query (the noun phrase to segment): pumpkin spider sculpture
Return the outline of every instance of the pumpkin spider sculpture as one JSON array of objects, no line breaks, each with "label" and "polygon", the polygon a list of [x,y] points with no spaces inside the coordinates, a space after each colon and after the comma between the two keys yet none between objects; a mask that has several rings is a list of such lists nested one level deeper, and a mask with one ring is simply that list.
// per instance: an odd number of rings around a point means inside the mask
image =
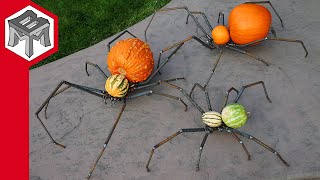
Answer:
[{"label": "pumpkin spider sculpture", "polygon": [[[174,54],[181,46],[179,47],[167,57],[166,61],[152,73],[153,67],[154,67],[152,53],[148,45],[126,30],[125,30],[108,43],[108,67],[113,75],[109,77],[104,72],[97,64],[86,62],[85,69],[88,76],[89,74],[87,69],[88,65],[94,67],[107,79],[105,86],[106,90],[102,90],[72,83],[67,81],[61,81],[58,85],[45,101],[36,112],[35,114],[38,119],[53,143],[65,149],[65,146],[57,142],[51,135],[38,114],[44,109],[45,117],[47,120],[47,108],[52,98],[71,87],[88,93],[103,99],[106,104],[109,99],[113,105],[117,102],[122,102],[123,104],[119,113],[104,143],[100,152],[89,173],[87,178],[90,178],[97,164],[104,152],[126,106],[126,101],[143,96],[154,94],[180,101],[185,106],[185,110],[187,110],[187,105],[183,100],[177,97],[170,95],[153,91],[149,89],[160,84],[158,83],[160,82],[148,83],[171,58]],[[110,44],[112,43],[124,34],[127,33],[134,37],[120,41],[110,49]],[[185,79],[185,78],[166,79],[164,82],[168,82]],[[138,90],[142,90],[139,92],[134,92]],[[61,88],[64,84],[66,87]]]},{"label": "pumpkin spider sculpture", "polygon": [[[274,28],[271,26],[272,20],[271,14],[267,8],[257,4],[269,4],[279,19],[283,28],[283,22],[281,18],[270,1],[259,1],[255,2],[247,2],[234,7],[229,16],[229,27],[224,26],[224,15],[220,10],[218,18],[218,24],[222,22],[223,25],[220,25],[214,28],[211,25],[206,15],[202,12],[197,12],[191,11],[185,6],[181,7],[165,8],[155,11],[151,19],[144,32],[146,43],[147,41],[147,31],[156,13],[178,10],[185,10],[187,13],[186,25],[190,16],[197,26],[203,33],[204,40],[196,36],[191,36],[179,42],[167,47],[160,51],[157,66],[158,67],[160,63],[161,54],[175,47],[180,46],[193,39],[201,44],[211,50],[216,49],[219,51],[217,59],[208,78],[203,86],[198,83],[195,83],[190,93],[190,96],[196,87],[205,92],[208,106],[211,108],[210,102],[206,88],[212,77],[223,52],[223,48],[229,49],[239,53],[244,54],[254,59],[263,63],[268,67],[270,63],[266,61],[262,58],[243,49],[242,48],[258,44],[264,41],[279,41],[300,43],[305,52],[305,56],[307,58],[308,52],[303,42],[300,40],[281,38],[277,38]],[[212,36],[211,37],[195,17],[194,14],[201,14],[211,32]],[[275,37],[267,37],[270,30]]]},{"label": "pumpkin spider sculpture", "polygon": [[[167,142],[171,140],[180,134],[184,133],[197,132],[204,132],[205,134],[200,146],[199,154],[196,166],[196,169],[198,172],[202,151],[205,143],[209,134],[211,134],[216,131],[228,133],[232,135],[242,146],[247,156],[248,160],[250,160],[251,156],[248,151],[244,144],[238,136],[239,135],[245,138],[252,140],[273,153],[287,166],[289,165],[281,156],[278,152],[258,139],[247,133],[237,130],[237,129],[245,124],[247,119],[247,114],[249,114],[242,105],[238,103],[238,101],[246,88],[251,87],[257,85],[262,85],[266,97],[271,104],[271,101],[267,93],[265,85],[263,81],[259,81],[254,83],[243,86],[238,90],[232,87],[227,91],[225,96],[223,108],[220,113],[209,110],[208,112],[205,112],[185,90],[177,86],[167,82],[160,82],[160,83],[179,90],[192,104],[202,115],[202,119],[205,126],[204,128],[194,128],[182,129],[168,137],[159,143],[154,146],[151,150],[146,166],[147,171],[150,172],[149,165],[155,150]],[[236,91],[237,95],[233,102],[234,103],[227,104],[230,91]]]}]

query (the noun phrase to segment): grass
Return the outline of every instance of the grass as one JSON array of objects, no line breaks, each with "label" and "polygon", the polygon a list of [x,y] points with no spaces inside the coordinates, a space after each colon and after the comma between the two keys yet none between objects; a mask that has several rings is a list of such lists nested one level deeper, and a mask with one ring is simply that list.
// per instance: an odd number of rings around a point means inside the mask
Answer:
[{"label": "grass", "polygon": [[171,0],[89,0],[60,0],[56,1],[48,0],[32,0],[36,3],[54,13],[59,17],[59,51],[44,60],[33,66],[31,68],[35,68],[57,60],[61,58],[93,45],[120,31],[121,31],[140,21],[154,12],[154,10],[162,7]]}]

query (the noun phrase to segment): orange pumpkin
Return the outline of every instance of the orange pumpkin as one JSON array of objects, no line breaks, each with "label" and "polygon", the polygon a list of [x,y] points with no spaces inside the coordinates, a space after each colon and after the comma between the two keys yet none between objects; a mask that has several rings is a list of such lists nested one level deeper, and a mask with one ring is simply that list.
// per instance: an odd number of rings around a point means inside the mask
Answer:
[{"label": "orange pumpkin", "polygon": [[233,42],[237,44],[246,44],[266,37],[270,29],[272,18],[270,13],[268,9],[263,6],[255,4],[242,4],[237,6],[230,12],[229,19],[229,25],[230,35]]},{"label": "orange pumpkin", "polygon": [[145,81],[149,76],[153,70],[154,64],[153,55],[151,50],[147,44],[137,38],[131,38],[123,40],[118,42],[113,46],[108,54],[108,61],[107,59],[108,68],[112,74],[121,74],[125,76],[128,80],[130,82],[136,83]]},{"label": "orange pumpkin", "polygon": [[215,44],[220,45],[226,44],[230,39],[229,31],[228,30],[225,26],[221,25],[217,26],[212,30],[212,37],[214,41]]}]

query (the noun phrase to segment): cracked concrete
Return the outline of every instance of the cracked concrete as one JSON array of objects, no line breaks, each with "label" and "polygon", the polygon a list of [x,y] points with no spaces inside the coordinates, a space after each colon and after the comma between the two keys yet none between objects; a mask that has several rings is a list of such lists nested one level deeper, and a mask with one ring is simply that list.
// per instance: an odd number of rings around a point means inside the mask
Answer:
[{"label": "cracked concrete", "polygon": [[[273,18],[273,25],[279,37],[299,39],[304,41],[309,51],[309,56],[304,58],[303,49],[296,43],[266,42],[247,49],[272,63],[269,67],[246,56],[227,50],[223,53],[222,58],[214,76],[209,84],[208,89],[214,110],[220,110],[225,91],[232,86],[238,88],[246,84],[262,80],[266,83],[267,90],[272,100],[271,104],[266,100],[260,87],[253,88],[246,91],[240,101],[251,113],[251,117],[241,130],[251,134],[273,147],[290,163],[291,167],[285,167],[273,154],[247,139],[242,138],[253,158],[248,161],[241,147],[230,135],[222,133],[214,133],[209,136],[203,151],[199,172],[194,171],[198,155],[199,146],[203,137],[203,133],[193,133],[181,135],[157,150],[150,165],[151,172],[147,173],[145,169],[146,160],[153,145],[182,128],[202,127],[201,115],[182,94],[175,90],[162,86],[155,87],[154,91],[166,93],[181,97],[188,105],[188,111],[184,113],[184,107],[180,102],[154,95],[139,98],[129,101],[107,149],[93,174],[92,179],[130,179],[134,180],[157,179],[289,179],[320,178],[320,133],[320,111],[320,34],[319,9],[320,1],[315,0],[303,1],[284,0],[272,2],[284,21],[285,28],[281,28],[278,18]],[[100,43],[52,63],[30,71],[30,179],[35,180],[60,179],[85,179],[121,107],[121,103],[112,106],[91,95],[71,88],[52,99],[48,108],[48,120],[44,119],[44,112],[39,114],[53,136],[59,142],[67,146],[65,150],[52,144],[48,136],[34,115],[35,112],[62,79],[78,84],[103,89],[105,80],[96,70],[89,68],[91,76],[87,77],[84,68],[84,62],[89,61],[97,64],[107,72],[106,58],[108,38]],[[195,82],[204,84],[214,62],[218,55],[217,51],[210,51],[193,40],[184,45],[162,71],[162,75],[157,75],[154,80],[186,77],[186,81],[178,81],[174,83],[189,91]],[[148,33],[148,39],[156,60],[160,50],[191,35],[202,35],[193,22],[185,24],[186,12],[176,11],[156,15]],[[205,12],[213,26],[215,27],[218,13],[221,9],[228,17],[228,11],[241,2],[234,0],[217,0],[213,1],[203,0],[174,0],[165,7],[188,6],[191,10]],[[128,29],[143,40],[143,32],[151,17],[149,17]],[[197,91],[194,97],[202,107],[207,106],[202,92]],[[206,27],[203,20],[199,18],[200,22]]]}]

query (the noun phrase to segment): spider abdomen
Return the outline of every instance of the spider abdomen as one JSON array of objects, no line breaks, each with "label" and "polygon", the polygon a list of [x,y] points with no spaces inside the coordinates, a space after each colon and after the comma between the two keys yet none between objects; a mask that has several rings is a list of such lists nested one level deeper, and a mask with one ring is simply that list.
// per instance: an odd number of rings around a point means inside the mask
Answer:
[{"label": "spider abdomen", "polygon": [[248,116],[247,118],[247,113],[244,107],[240,104],[236,103],[231,103],[233,104],[229,104],[223,109],[221,114],[222,120],[226,125],[227,126],[233,128],[238,128],[242,126],[246,123]]}]

